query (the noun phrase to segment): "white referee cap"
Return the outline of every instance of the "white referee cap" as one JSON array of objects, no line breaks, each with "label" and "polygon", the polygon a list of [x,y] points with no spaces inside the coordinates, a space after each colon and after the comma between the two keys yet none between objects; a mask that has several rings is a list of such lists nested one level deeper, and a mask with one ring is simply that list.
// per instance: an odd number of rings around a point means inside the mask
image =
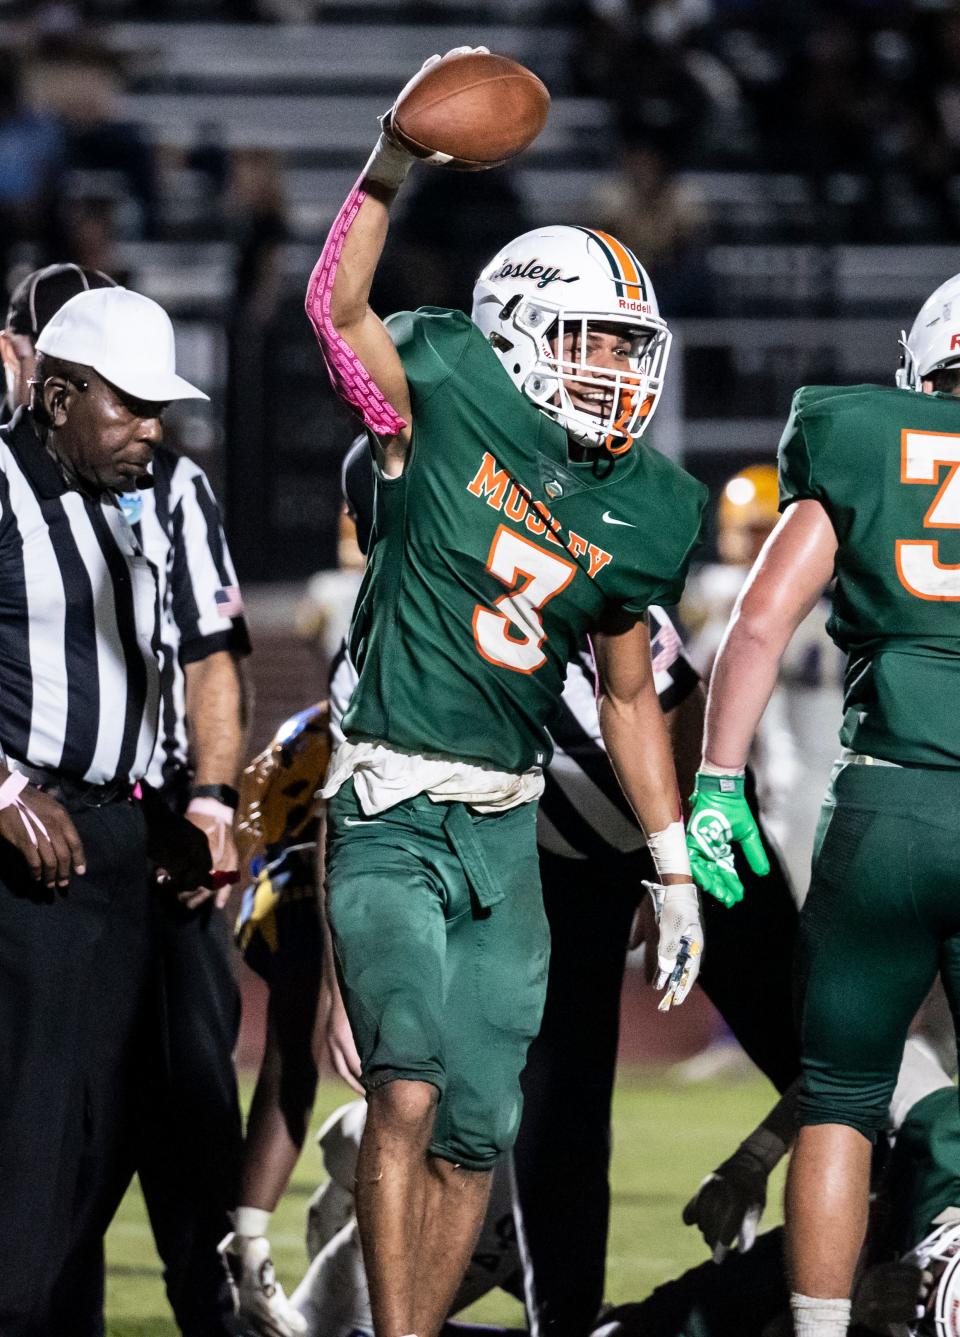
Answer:
[{"label": "white referee cap", "polygon": [[169,316],[157,302],[121,286],[82,291],[68,300],[46,324],[36,341],[37,352],[93,368],[103,379],[135,398],[155,403],[186,399],[208,399],[207,395],[176,374],[174,330]]}]

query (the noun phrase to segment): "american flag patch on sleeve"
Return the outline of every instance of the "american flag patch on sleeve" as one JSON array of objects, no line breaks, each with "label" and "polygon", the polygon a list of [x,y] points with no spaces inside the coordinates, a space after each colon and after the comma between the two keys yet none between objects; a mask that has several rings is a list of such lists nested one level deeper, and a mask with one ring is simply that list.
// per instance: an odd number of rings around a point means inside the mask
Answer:
[{"label": "american flag patch on sleeve", "polygon": [[213,597],[217,608],[218,615],[224,618],[234,618],[242,615],[244,610],[241,594],[238,586],[232,585],[217,589]]}]

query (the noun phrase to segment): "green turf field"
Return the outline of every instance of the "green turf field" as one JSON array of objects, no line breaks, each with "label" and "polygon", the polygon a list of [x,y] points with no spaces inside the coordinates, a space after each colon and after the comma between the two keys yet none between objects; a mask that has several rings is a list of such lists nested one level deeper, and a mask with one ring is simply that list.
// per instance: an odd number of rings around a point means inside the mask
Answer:
[{"label": "green turf field", "polygon": [[[697,1232],[681,1226],[680,1209],[702,1177],[730,1152],[740,1137],[758,1121],[772,1100],[772,1088],[761,1078],[736,1082],[718,1080],[691,1086],[637,1071],[623,1076],[614,1103],[613,1207],[606,1296],[616,1303],[641,1298],[658,1282],[705,1258],[705,1249]],[[107,1337],[175,1337],[139,1190],[130,1190],[107,1239]],[[303,1236],[306,1202],[323,1175],[318,1151],[310,1142],[302,1158],[293,1183],[275,1217],[271,1237],[277,1272],[289,1291],[305,1269],[306,1257]],[[522,1325],[522,1311],[515,1301],[496,1291],[468,1311],[476,1320]],[[322,1083],[316,1105],[314,1127],[350,1094],[337,1082]],[[780,1220],[781,1179],[775,1179],[765,1225]]]}]

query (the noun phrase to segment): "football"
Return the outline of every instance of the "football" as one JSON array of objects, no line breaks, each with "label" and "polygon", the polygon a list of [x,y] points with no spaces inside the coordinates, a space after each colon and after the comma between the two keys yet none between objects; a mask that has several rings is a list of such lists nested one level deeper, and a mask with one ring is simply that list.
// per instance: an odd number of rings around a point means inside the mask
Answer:
[{"label": "football", "polygon": [[405,88],[393,110],[390,130],[403,146],[420,158],[439,152],[450,159],[442,165],[463,170],[482,170],[500,165],[526,148],[539,135],[546,121],[550,99],[547,89],[536,75],[506,56],[473,51],[449,54],[425,70]]}]

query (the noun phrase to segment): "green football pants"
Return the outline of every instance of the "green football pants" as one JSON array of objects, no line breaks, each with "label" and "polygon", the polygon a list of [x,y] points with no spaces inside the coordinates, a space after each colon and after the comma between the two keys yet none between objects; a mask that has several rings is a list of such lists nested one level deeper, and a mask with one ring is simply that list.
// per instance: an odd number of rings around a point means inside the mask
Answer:
[{"label": "green football pants", "polygon": [[364,1085],[369,1091],[397,1078],[432,1083],[440,1093],[430,1152],[471,1169],[488,1169],[515,1140],[522,1106],[519,1078],[529,1044],[539,1029],[546,989],[550,937],[542,902],[535,836],[535,804],[525,804],[501,814],[480,816],[459,803],[437,804],[420,794],[368,819],[360,808],[350,782],[329,801],[327,837],[327,905],[344,1000],[361,1060]]},{"label": "green football pants", "polygon": [[956,1024],[960,994],[960,771],[863,765],[837,763],[818,827],[810,892],[801,913],[801,1041],[803,1076],[800,1122],[847,1124],[871,1138],[885,1125],[909,1025],[940,970]]}]

